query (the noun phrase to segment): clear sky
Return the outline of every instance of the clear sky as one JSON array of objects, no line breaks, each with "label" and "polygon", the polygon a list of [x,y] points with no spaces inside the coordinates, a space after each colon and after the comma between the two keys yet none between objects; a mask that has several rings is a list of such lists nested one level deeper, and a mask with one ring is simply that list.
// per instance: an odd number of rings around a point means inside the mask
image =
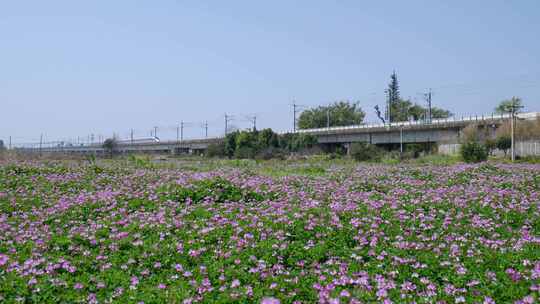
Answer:
[{"label": "clear sky", "polygon": [[250,126],[244,116],[256,114],[258,128],[271,127],[277,130],[292,129],[292,99],[303,105],[314,106],[344,99],[358,101],[368,114],[368,120],[374,121],[373,105],[384,104],[384,92],[393,69],[398,73],[402,96],[424,102],[420,94],[432,87],[434,92],[433,105],[449,109],[458,115],[490,113],[498,101],[516,95],[522,97],[528,110],[540,111],[540,2],[536,0],[504,1],[413,1],[174,1],[98,0],[92,1],[18,0],[0,2],[0,138],[6,141],[11,134],[15,143],[38,141],[41,132],[47,140],[86,138],[90,134],[109,136],[114,132],[125,138],[134,128],[136,137],[149,136],[152,128],[158,125],[158,137],[176,137],[175,126],[182,120],[192,123],[185,130],[185,138],[201,137],[205,133],[199,124],[208,119],[210,135],[223,134],[225,112],[236,117],[232,124],[241,128]]}]

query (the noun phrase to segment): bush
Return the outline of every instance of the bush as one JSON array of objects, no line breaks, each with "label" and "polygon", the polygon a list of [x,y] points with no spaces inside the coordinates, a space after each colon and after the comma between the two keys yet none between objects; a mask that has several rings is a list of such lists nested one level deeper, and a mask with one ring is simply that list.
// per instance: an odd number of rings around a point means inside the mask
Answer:
[{"label": "bush", "polygon": [[383,150],[376,146],[371,144],[363,143],[352,143],[351,148],[350,155],[357,161],[380,161],[384,155]]},{"label": "bush", "polygon": [[226,156],[225,149],[225,142],[221,142],[219,143],[214,143],[209,145],[206,151],[206,154],[204,154],[208,157],[222,157]]},{"label": "bush", "polygon": [[489,138],[485,140],[485,146],[487,150],[488,154],[488,155],[492,155],[493,151],[497,148],[497,144],[496,140]]},{"label": "bush", "polygon": [[257,151],[254,147],[246,146],[237,146],[234,155],[234,157],[238,159],[253,159],[257,153]]},{"label": "bush", "polygon": [[476,163],[486,161],[488,157],[488,153],[486,147],[482,144],[478,142],[473,141],[465,143],[461,146],[461,155],[464,161],[468,163]]},{"label": "bush", "polygon": [[278,148],[270,147],[265,149],[264,149],[257,154],[255,158],[258,159],[266,160],[275,159],[279,159],[283,160],[286,158],[283,150]]}]

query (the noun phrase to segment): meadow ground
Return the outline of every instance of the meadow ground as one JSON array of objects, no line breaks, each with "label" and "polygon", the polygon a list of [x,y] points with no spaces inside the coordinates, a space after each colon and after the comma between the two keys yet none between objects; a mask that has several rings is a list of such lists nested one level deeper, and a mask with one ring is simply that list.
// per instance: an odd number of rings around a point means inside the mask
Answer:
[{"label": "meadow ground", "polygon": [[144,160],[132,159],[97,164],[86,162],[5,162],[0,165],[0,302],[11,303],[261,303],[535,303],[540,295],[540,165],[481,164],[477,165],[357,165],[343,161],[262,162],[240,161],[188,161],[162,165]]}]

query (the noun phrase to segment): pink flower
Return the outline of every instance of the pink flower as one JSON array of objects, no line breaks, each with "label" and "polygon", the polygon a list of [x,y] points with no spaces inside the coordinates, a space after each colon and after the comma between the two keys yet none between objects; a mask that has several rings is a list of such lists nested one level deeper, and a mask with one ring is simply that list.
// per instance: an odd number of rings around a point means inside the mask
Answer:
[{"label": "pink flower", "polygon": [[280,300],[272,297],[267,297],[262,299],[261,304],[280,304]]},{"label": "pink flower", "polygon": [[231,288],[235,288],[239,286],[240,286],[240,281],[238,279],[234,279],[236,280],[233,280],[231,284]]},{"label": "pink flower", "polygon": [[0,254],[0,266],[2,266],[6,264],[7,264],[8,258],[9,257],[3,254]]},{"label": "pink flower", "polygon": [[158,286],[159,289],[164,289],[168,287],[164,284],[162,283],[161,282]]},{"label": "pink flower", "polygon": [[80,290],[81,289],[84,287],[83,284],[79,283],[77,283],[74,285],[74,289]]}]

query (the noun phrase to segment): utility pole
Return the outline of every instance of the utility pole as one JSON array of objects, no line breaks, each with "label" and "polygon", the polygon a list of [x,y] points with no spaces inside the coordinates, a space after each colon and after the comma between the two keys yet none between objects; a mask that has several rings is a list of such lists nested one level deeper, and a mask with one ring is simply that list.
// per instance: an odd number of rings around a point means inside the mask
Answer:
[{"label": "utility pole", "polygon": [[432,92],[430,88],[429,91],[427,94],[425,94],[428,107],[427,108],[427,122],[430,123],[432,122]]},{"label": "utility pole", "polygon": [[178,143],[179,139],[180,134],[179,136],[180,129],[180,126],[178,125],[177,124],[176,131],[176,140]]},{"label": "utility pole", "polygon": [[233,120],[232,119],[232,116],[225,114],[225,137],[228,133],[228,125],[229,121]]},{"label": "utility pole", "polygon": [[12,138],[13,137],[9,136],[9,150],[13,149],[12,148]]},{"label": "utility pole", "polygon": [[134,132],[132,128],[130,131],[130,139],[132,145],[133,143],[133,134]]},{"label": "utility pole", "polygon": [[515,132],[516,114],[519,109],[523,107],[524,106],[519,106],[513,98],[512,101],[513,101],[510,108],[511,118],[511,159],[513,163],[515,160]]},{"label": "utility pole", "polygon": [[293,99],[293,133],[296,133],[296,117],[297,109],[297,105]]},{"label": "utility pole", "polygon": [[401,126],[400,131],[400,153],[402,156],[403,152],[403,126]]},{"label": "utility pole", "polygon": [[39,154],[41,157],[42,153],[42,148],[43,138],[43,134],[40,135],[39,151]]},{"label": "utility pole", "polygon": [[256,124],[257,116],[255,115],[251,116],[246,117],[249,118],[247,119],[251,121],[252,125],[252,130],[255,131],[256,131]]},{"label": "utility pole", "polygon": [[184,135],[183,137],[184,131],[184,123],[182,120],[180,125],[181,127],[180,129],[181,131],[180,136],[181,134],[180,138],[182,142],[184,137]]},{"label": "utility pole", "polygon": [[326,114],[327,118],[327,128],[330,128],[330,109],[328,106],[327,109]]},{"label": "utility pole", "polygon": [[205,131],[205,138],[208,138],[208,121],[206,121],[204,125]]},{"label": "utility pole", "polygon": [[154,127],[154,137],[158,138],[157,137],[157,128],[159,127],[155,126]]}]

